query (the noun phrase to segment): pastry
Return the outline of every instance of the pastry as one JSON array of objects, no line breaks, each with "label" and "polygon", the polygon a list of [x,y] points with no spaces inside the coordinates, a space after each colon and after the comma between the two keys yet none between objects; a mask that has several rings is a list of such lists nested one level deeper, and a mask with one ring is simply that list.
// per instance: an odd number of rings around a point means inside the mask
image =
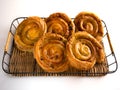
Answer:
[{"label": "pastry", "polygon": [[69,36],[73,34],[75,30],[75,26],[71,19],[72,18],[70,18],[64,13],[57,12],[59,13],[55,13],[51,14],[48,18],[46,18],[45,22],[46,20],[47,25],[48,29],[47,27],[47,32],[60,34],[61,35],[65,37],[65,38],[69,38]]},{"label": "pastry", "polygon": [[97,48],[97,56],[96,54],[97,59],[96,62],[99,63],[104,63],[105,59],[105,55],[104,48],[100,49],[102,48]]},{"label": "pastry", "polygon": [[33,51],[33,47],[35,42],[42,36],[46,33],[47,29],[47,26],[44,20],[39,17],[35,16],[31,17],[29,17],[21,22],[18,26],[16,30],[14,38],[15,42],[16,45],[19,50],[31,52]]},{"label": "pastry", "polygon": [[48,33],[45,34],[45,35],[38,40],[34,47],[34,56],[37,62],[42,69],[47,72],[63,72],[67,70],[68,68],[68,62],[65,56],[66,56],[65,45],[66,47],[66,42],[67,40],[65,38],[58,34]]},{"label": "pastry", "polygon": [[97,55],[96,50],[96,48],[102,49],[102,46],[93,36],[86,32],[78,32],[76,33],[71,37],[67,43],[66,47],[67,53],[67,57],[70,63],[70,65],[77,69],[82,70],[88,70],[90,69],[95,65],[96,61],[96,53]]},{"label": "pastry", "polygon": [[76,27],[76,31],[85,31],[92,35],[93,36],[99,41],[101,41],[104,33],[103,30],[102,22],[101,22],[100,18],[93,13],[89,12],[81,12],[75,17],[74,22]]}]

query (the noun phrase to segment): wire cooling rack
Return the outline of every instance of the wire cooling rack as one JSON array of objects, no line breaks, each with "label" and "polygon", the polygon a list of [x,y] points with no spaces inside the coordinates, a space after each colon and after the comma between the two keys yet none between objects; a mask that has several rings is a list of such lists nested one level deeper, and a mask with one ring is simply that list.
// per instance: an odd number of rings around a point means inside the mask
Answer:
[{"label": "wire cooling rack", "polygon": [[[9,32],[8,31],[8,36],[4,50],[4,53],[2,63],[2,68],[5,73],[17,76],[104,76],[104,75],[113,73],[117,71],[118,65],[116,57],[113,49],[112,44],[110,40],[110,38],[107,27],[104,21],[102,19],[102,23],[104,27],[104,33],[103,39],[102,41],[106,56],[105,58],[105,62],[102,64],[97,64],[91,69],[87,71],[83,71],[77,70],[71,67],[70,67],[68,71],[60,73],[50,73],[46,72],[40,68],[36,61],[33,57],[33,54],[31,53],[27,53],[20,51],[15,47],[14,40],[14,34],[17,27],[23,20],[27,18],[28,17],[19,17],[15,19],[14,19],[11,24]],[[74,19],[73,17],[72,19]],[[44,20],[44,17],[43,18]]]}]

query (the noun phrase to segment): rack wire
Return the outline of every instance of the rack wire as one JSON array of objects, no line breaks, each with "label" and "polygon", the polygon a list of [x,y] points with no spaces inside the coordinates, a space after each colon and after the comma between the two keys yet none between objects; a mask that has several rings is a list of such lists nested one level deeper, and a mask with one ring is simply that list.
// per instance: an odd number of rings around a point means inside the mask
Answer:
[{"label": "rack wire", "polygon": [[[106,23],[102,20],[101,20],[104,27],[105,34],[104,35],[102,43],[105,50],[106,57],[105,59],[105,63],[101,64],[96,64],[92,69],[87,71],[83,71],[77,70],[73,68],[69,68],[69,70],[65,72],[59,73],[52,73],[46,72],[40,68],[36,61],[33,57],[32,53],[25,53],[21,51],[20,51],[15,47],[14,42],[14,34],[17,27],[21,22],[27,18],[28,17],[18,17],[12,21],[8,35],[8,36],[4,50],[4,53],[2,63],[2,68],[5,73],[17,76],[104,76],[104,75],[113,73],[117,71],[118,67],[117,59],[116,58],[112,45],[108,31]],[[73,17],[72,19],[74,19]],[[43,18],[44,20],[44,17]]]}]

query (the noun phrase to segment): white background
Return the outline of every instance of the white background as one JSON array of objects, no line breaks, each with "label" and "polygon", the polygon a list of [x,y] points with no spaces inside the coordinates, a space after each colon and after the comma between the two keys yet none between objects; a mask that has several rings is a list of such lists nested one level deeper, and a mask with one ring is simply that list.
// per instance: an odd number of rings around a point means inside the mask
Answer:
[{"label": "white background", "polygon": [[0,90],[48,90],[84,90],[88,89],[95,90],[106,90],[104,89],[111,90],[120,90],[120,84],[119,86],[120,80],[120,71],[118,68],[117,72],[101,77],[78,77],[74,76],[68,77],[69,76],[61,77],[46,77],[42,76],[34,77],[15,77],[7,74],[3,72],[2,67],[2,63],[1,65],[3,54],[4,48],[6,41],[11,22],[14,18],[22,16],[39,16],[43,17],[44,16],[46,17],[55,12],[62,12],[66,13],[69,17],[75,17],[79,12],[84,11],[90,11],[96,13],[99,17],[105,21],[108,27],[109,32],[111,39],[112,44],[119,64],[120,62],[120,39],[119,41],[120,35],[119,31],[120,29],[120,14],[119,9],[120,7],[119,0],[0,0]]}]

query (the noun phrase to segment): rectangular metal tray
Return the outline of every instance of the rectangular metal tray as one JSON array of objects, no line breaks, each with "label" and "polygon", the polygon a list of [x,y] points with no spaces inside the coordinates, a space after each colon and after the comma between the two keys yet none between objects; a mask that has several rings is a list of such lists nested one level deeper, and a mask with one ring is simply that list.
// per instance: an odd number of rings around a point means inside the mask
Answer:
[{"label": "rectangular metal tray", "polygon": [[[2,63],[2,67],[3,71],[9,74],[17,76],[103,76],[107,74],[113,73],[117,71],[118,66],[116,57],[111,43],[110,38],[107,27],[104,21],[102,19],[102,23],[104,27],[104,33],[105,33],[102,41],[106,56],[105,61],[103,64],[97,64],[91,69],[87,71],[83,71],[77,70],[74,68],[70,67],[68,70],[68,71],[60,73],[52,73],[44,72],[44,70],[42,70],[36,62],[37,61],[33,58],[33,54],[31,53],[29,53],[23,52],[17,49],[14,44],[14,34],[17,27],[23,20],[27,18],[28,17],[19,17],[15,19],[14,19],[11,24],[9,34],[8,32],[8,36],[5,47],[4,52]],[[74,19],[73,17],[72,19]]]}]

